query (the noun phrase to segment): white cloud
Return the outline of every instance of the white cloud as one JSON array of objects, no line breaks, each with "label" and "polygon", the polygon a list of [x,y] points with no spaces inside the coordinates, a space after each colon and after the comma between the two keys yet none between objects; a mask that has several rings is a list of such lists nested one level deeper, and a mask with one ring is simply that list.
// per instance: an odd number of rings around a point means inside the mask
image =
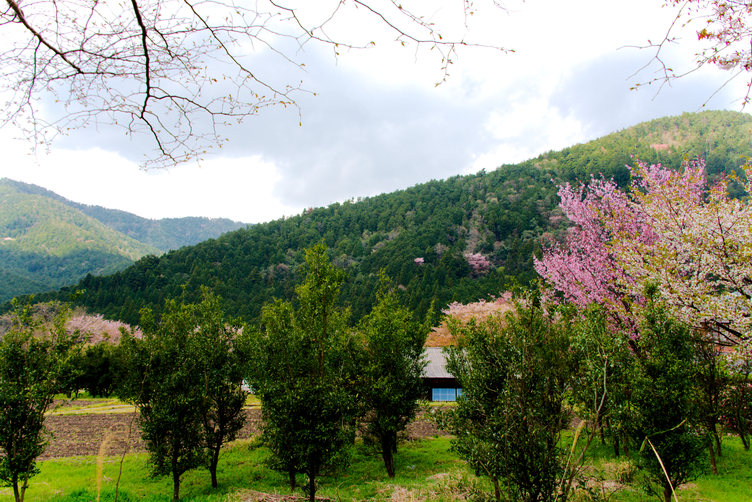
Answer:
[{"label": "white cloud", "polygon": [[[468,40],[516,49],[510,55],[489,49],[461,49],[445,85],[434,87],[442,72],[434,51],[420,51],[415,60],[415,48],[388,43],[394,36],[380,32],[376,48],[363,51],[344,51],[337,62],[328,48],[309,45],[298,56],[308,72],[281,62],[267,49],[248,55],[252,67],[276,82],[300,82],[319,96],[298,93],[303,125],[296,109],[271,108],[225,131],[230,140],[220,155],[208,157],[200,169],[193,164],[144,173],[134,163],[146,144],[145,139],[125,140],[121,129],[106,128],[76,132],[54,144],[51,156],[40,154],[38,165],[26,155],[28,145],[10,139],[14,131],[0,128],[0,146],[5,154],[0,166],[0,175],[37,184],[75,201],[122,209],[147,217],[203,215],[227,217],[251,223],[300,212],[303,208],[399,189],[425,181],[520,161],[661,116],[697,110],[723,82],[723,73],[712,70],[679,82],[656,97],[648,89],[630,93],[629,86],[653,77],[648,71],[630,79],[652,56],[651,52],[618,48],[625,45],[640,45],[663,36],[675,12],[652,0],[607,3],[601,0],[540,0],[533,2],[505,1],[509,14],[482,3],[483,9],[469,21]],[[696,46],[690,29],[680,44],[666,53],[672,66],[690,63]],[[744,90],[742,81],[724,90],[708,104],[714,108],[739,108],[732,100]],[[430,6],[437,22],[459,3],[455,0],[417,0]],[[340,25],[343,34],[371,35],[360,24]],[[461,22],[450,30],[463,37],[465,28]]]}]

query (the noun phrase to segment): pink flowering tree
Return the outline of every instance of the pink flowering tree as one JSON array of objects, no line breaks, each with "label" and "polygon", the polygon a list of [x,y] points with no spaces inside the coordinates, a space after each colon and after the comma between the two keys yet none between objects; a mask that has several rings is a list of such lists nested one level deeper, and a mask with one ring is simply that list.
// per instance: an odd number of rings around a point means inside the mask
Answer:
[{"label": "pink flowering tree", "polygon": [[613,249],[609,246],[614,232],[628,232],[642,239],[654,240],[655,236],[649,226],[640,218],[628,196],[622,192],[613,181],[593,178],[588,185],[582,184],[575,189],[568,183],[560,187],[558,194],[561,199],[560,206],[569,220],[573,223],[564,243],[556,243],[544,249],[542,258],[533,260],[536,271],[557,290],[564,294],[565,300],[573,303],[582,308],[592,304],[599,304],[606,308],[611,325],[636,334],[636,326],[630,313],[635,299],[630,297],[624,285],[631,285],[632,281],[618,262]]},{"label": "pink flowering tree", "polygon": [[474,274],[479,275],[484,273],[488,271],[490,267],[490,261],[480,253],[465,253],[465,258],[472,269]]},{"label": "pink flowering tree", "polygon": [[[724,333],[724,342],[738,343],[749,337],[752,300],[752,206],[746,202],[728,197],[725,180],[708,189],[702,160],[684,162],[679,172],[638,161],[632,169],[633,182],[629,194],[619,191],[614,182],[593,179],[589,185],[573,188],[567,184],[560,188],[561,206],[568,218],[575,224],[565,242],[544,249],[542,258],[535,261],[536,271],[570,301],[582,307],[595,303],[606,307],[611,323],[636,334],[635,310],[642,302],[642,288],[648,283],[656,285],[669,312],[683,322],[701,329],[712,328],[715,333]],[[748,193],[752,193],[752,165],[744,167],[746,178],[737,180]]]},{"label": "pink flowering tree", "polygon": [[[752,308],[752,208],[748,201],[730,198],[727,193],[727,180],[723,180],[711,187],[707,188],[703,161],[684,162],[683,171],[679,172],[638,162],[633,169],[634,180],[631,201],[640,217],[650,225],[657,238],[652,243],[625,233],[615,233],[610,245],[620,266],[631,279],[631,283],[622,282],[622,286],[632,295],[636,294],[638,285],[648,283],[655,284],[672,314],[685,323],[703,329],[709,328],[720,337],[716,343],[736,344],[750,337],[750,315]],[[745,165],[745,179],[736,179],[745,191],[752,194],[752,166]]]}]

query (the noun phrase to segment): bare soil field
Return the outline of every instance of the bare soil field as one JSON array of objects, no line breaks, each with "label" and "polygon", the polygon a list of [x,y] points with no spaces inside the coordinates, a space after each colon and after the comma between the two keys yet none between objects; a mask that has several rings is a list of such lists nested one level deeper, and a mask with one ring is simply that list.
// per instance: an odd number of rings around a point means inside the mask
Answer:
[{"label": "bare soil field", "polygon": [[[53,436],[41,460],[46,459],[99,454],[100,448],[105,448],[104,455],[120,455],[126,452],[131,453],[144,451],[144,444],[140,437],[137,414],[132,411],[132,407],[117,405],[110,407],[100,401],[79,401],[60,404],[55,413],[47,417],[45,424]],[[246,425],[239,434],[237,439],[247,439],[260,431],[261,413],[258,407],[245,409],[247,416]],[[408,436],[413,437],[431,437],[443,434],[430,422],[420,418],[408,427]]]}]

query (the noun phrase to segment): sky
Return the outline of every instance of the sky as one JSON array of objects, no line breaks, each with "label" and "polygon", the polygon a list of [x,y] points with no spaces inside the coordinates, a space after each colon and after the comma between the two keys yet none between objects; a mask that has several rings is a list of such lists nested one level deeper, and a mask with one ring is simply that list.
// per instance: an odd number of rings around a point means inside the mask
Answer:
[{"label": "sky", "polygon": [[[77,202],[124,210],[148,218],[195,216],[222,217],[246,223],[259,223],[301,213],[304,209],[394,191],[428,181],[519,162],[548,151],[582,143],[654,118],[709,109],[739,110],[746,86],[742,76],[724,86],[731,74],[714,68],[701,69],[659,90],[655,84],[630,91],[630,87],[654,78],[653,52],[633,47],[662,39],[677,13],[659,0],[608,2],[601,0],[505,0],[506,12],[477,0],[478,13],[469,20],[467,34],[462,23],[452,23],[460,0],[431,0],[426,3],[438,27],[447,19],[447,33],[480,43],[514,49],[514,53],[465,46],[454,60],[448,81],[436,87],[443,74],[434,52],[399,45],[381,27],[364,22],[356,15],[333,27],[338,35],[376,40],[374,49],[341,51],[335,59],[331,48],[311,43],[291,54],[306,70],[284,63],[269,50],[247,51],[249,64],[276,82],[301,83],[307,91],[294,94],[299,107],[272,107],[223,132],[228,138],[221,155],[206,156],[202,162],[146,171],[139,168],[137,153],[147,145],[146,138],[125,138],[120,128],[103,126],[95,130],[75,131],[53,143],[50,152],[34,152],[11,125],[0,128],[0,176],[38,185]],[[662,56],[675,71],[689,70],[698,47],[693,28],[677,31],[680,43],[668,47]],[[322,9],[332,0],[315,0]]]}]

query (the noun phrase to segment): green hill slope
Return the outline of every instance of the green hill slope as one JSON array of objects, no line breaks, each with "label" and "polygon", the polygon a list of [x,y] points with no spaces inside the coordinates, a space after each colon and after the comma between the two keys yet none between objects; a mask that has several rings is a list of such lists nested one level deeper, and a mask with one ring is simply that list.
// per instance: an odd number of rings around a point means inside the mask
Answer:
[{"label": "green hill slope", "polygon": [[[399,283],[403,302],[421,318],[429,314],[432,302],[438,310],[453,301],[467,302],[501,293],[510,282],[526,283],[535,277],[531,261],[541,242],[561,239],[569,225],[558,206],[557,184],[603,175],[626,186],[633,155],[648,162],[678,167],[685,156],[706,156],[711,178],[734,171],[752,151],[751,116],[729,112],[706,112],[653,120],[590,142],[543,155],[516,165],[503,165],[496,170],[424,183],[405,190],[309,210],[297,216],[230,232],[217,238],[159,256],[146,256],[127,269],[107,277],[87,277],[75,287],[86,291],[76,302],[111,318],[137,324],[139,308],[148,304],[158,312],[165,299],[185,294],[189,300],[197,298],[200,284],[208,286],[224,298],[224,308],[231,314],[255,321],[263,304],[275,297],[289,299],[300,278],[298,267],[303,261],[303,249],[324,240],[335,263],[347,271],[349,277],[339,299],[351,307],[354,322],[370,311],[377,287],[376,273],[382,268]],[[55,298],[67,299],[72,288],[65,288]]]},{"label": "green hill slope", "polygon": [[192,245],[211,238],[215,238],[224,233],[248,226],[243,223],[224,218],[186,217],[180,218],[146,219],[125,211],[78,203],[71,201],[51,191],[41,187],[4,178],[0,180],[0,186],[6,186],[20,194],[37,195],[57,201],[71,208],[78,210],[109,227],[136,240],[165,252],[172,249],[178,249],[184,246]]},{"label": "green hill slope", "polygon": [[88,274],[111,274],[126,267],[144,255],[161,253],[158,249],[141,243],[116,231],[72,208],[44,196],[19,193],[6,184],[0,184],[0,267],[5,279],[0,287],[0,298],[5,301],[12,296],[55,289],[78,281]]}]

